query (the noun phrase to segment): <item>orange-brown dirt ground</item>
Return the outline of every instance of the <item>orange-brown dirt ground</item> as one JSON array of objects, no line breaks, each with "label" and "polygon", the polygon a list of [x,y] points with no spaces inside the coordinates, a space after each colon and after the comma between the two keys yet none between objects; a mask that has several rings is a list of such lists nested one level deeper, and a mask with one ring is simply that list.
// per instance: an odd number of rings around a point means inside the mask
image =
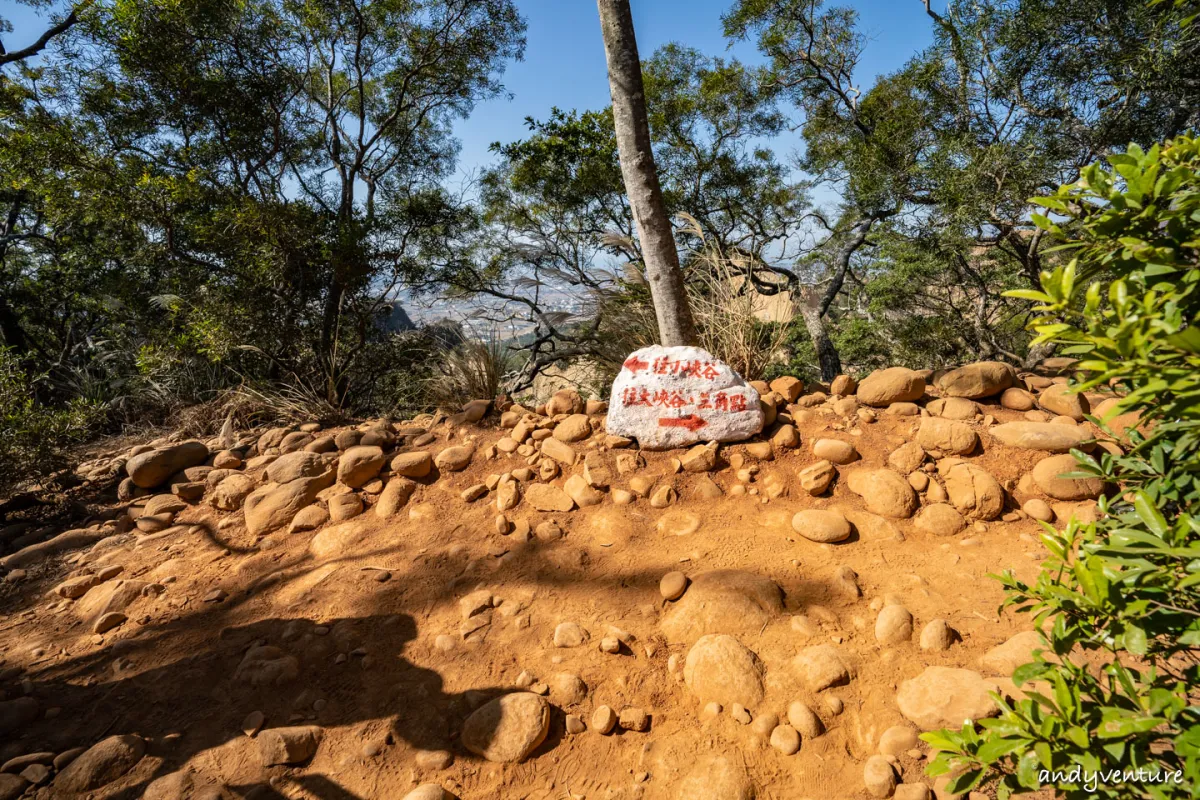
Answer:
[{"label": "orange-brown dirt ground", "polygon": [[[565,512],[536,512],[526,499],[505,513],[508,533],[499,533],[494,490],[467,502],[463,490],[539,461],[539,455],[504,454],[492,447],[509,433],[495,409],[476,424],[438,414],[392,424],[393,430],[429,429],[420,446],[401,436],[386,455],[470,444],[475,454],[462,472],[433,469],[394,516],[377,515],[378,481],[357,492],[367,504],[361,516],[305,532],[248,533],[241,511],[219,511],[204,497],[179,511],[166,529],[148,534],[131,523],[152,493],[119,503],[116,489],[127,449],[93,453],[92,474],[72,495],[90,517],[74,527],[108,534],[97,543],[12,567],[0,584],[0,699],[34,698],[32,718],[0,738],[0,761],[44,752],[43,760],[121,733],[145,738],[145,754],[128,771],[85,792],[91,798],[401,798],[420,784],[434,783],[459,798],[866,798],[863,768],[888,728],[908,725],[895,700],[901,683],[936,665],[979,670],[982,654],[1032,626],[1028,616],[998,612],[1004,593],[988,575],[1008,569],[1030,581],[1046,556],[1038,522],[1021,513],[1017,484],[1046,453],[1003,446],[986,433],[992,424],[1026,420],[1026,412],[1002,408],[993,396],[964,424],[981,442],[964,460],[988,470],[1006,490],[1005,518],[975,522],[950,537],[925,533],[910,519],[878,517],[845,485],[844,472],[863,467],[887,469],[889,453],[912,439],[925,416],[838,414],[830,400],[778,408],[800,433],[798,447],[775,446],[770,458],[748,456],[746,443],[724,444],[713,472],[681,471],[678,451],[640,453],[645,465],[622,475],[612,465],[617,454],[603,430],[603,413],[591,414],[592,436],[571,444],[581,459],[550,481],[557,486],[583,470],[583,455],[597,452],[612,470],[611,486],[598,504]],[[675,604],[660,595],[659,580],[673,570],[691,577],[713,570],[738,570],[774,581],[782,590],[782,607],[728,631],[761,660],[766,696],[749,714],[786,723],[789,704],[800,699],[819,716],[825,732],[803,738],[799,752],[787,756],[769,742],[771,729],[735,721],[728,707],[709,717],[683,677],[690,642],[667,635],[661,626]],[[520,687],[547,695],[551,717],[547,738],[519,763],[494,763],[463,747],[463,721],[487,700]],[[266,766],[245,721],[262,713],[261,727],[316,726],[321,734],[315,755],[299,764]],[[811,496],[796,474],[816,461],[811,444],[822,437],[851,442],[860,454],[823,494]],[[853,672],[848,683],[812,692],[791,664],[799,649],[832,643]],[[797,510],[838,509],[855,526],[851,538],[831,545],[809,541],[792,528]],[[261,644],[295,660],[297,674],[256,680],[239,669],[248,651]],[[874,628],[881,606],[901,603],[915,618],[908,641],[878,642]],[[620,506],[611,497],[637,475],[674,488],[677,498],[658,509],[644,496]],[[648,729],[597,733],[592,714],[600,706],[645,710]],[[893,758],[897,783],[935,785],[923,774],[930,748],[922,742]],[[920,631],[933,619],[944,619],[960,638],[943,652],[921,648]],[[31,798],[68,797],[52,766],[22,790]],[[107,578],[74,600],[54,592],[68,578],[102,574]],[[100,634],[94,625],[125,586],[124,623]],[[576,622],[586,637],[578,646],[555,646],[556,626]],[[734,771],[741,783],[732,795],[703,770]],[[480,589],[493,607],[472,615],[459,601]],[[1095,505],[1049,500],[1059,521]],[[236,435],[249,461],[258,430]],[[579,676],[587,692],[571,692],[562,673]],[[845,566],[856,572],[861,597],[846,586]],[[711,479],[723,492],[715,498],[697,489]],[[583,721],[583,732],[567,732],[567,714]],[[619,636],[619,653],[604,652],[601,643]],[[554,421],[531,414],[528,419],[548,430]],[[536,527],[553,519],[563,535]]]}]

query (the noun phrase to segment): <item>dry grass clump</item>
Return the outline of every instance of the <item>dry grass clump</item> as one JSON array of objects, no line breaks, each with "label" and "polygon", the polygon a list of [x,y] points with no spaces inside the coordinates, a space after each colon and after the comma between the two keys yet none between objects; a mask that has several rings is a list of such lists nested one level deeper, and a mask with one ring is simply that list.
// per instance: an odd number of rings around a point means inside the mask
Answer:
[{"label": "dry grass clump", "polygon": [[470,400],[494,398],[499,393],[505,374],[509,368],[510,356],[506,344],[497,336],[489,336],[486,340],[468,339],[451,348],[444,349],[435,367],[437,374],[428,380],[426,387],[428,399],[439,407],[457,409]]},{"label": "dry grass clump", "polygon": [[220,391],[210,400],[182,408],[166,419],[165,427],[183,436],[194,437],[214,436],[219,432],[227,419],[232,419],[235,430],[247,430],[260,425],[297,423],[319,421],[328,424],[338,424],[348,420],[346,413],[300,382],[263,387],[246,384]]},{"label": "dry grass clump", "polygon": [[682,214],[678,217],[685,222],[685,229],[701,244],[690,252],[688,260],[688,277],[689,299],[702,347],[727,364],[747,381],[761,379],[772,362],[778,359],[784,348],[787,337],[787,326],[762,320],[758,315],[762,300],[746,278],[749,256],[740,253],[726,258],[710,240],[697,221],[688,215]]}]

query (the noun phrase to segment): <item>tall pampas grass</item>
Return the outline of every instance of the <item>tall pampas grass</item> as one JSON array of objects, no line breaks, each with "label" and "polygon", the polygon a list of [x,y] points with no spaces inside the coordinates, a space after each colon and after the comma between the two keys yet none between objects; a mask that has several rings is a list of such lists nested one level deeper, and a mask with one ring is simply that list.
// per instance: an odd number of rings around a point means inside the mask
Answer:
[{"label": "tall pampas grass", "polygon": [[784,349],[788,333],[785,325],[762,320],[757,313],[761,307],[761,299],[747,277],[751,256],[740,253],[727,256],[712,242],[696,219],[685,213],[676,216],[684,223],[684,231],[692,236],[698,244],[688,253],[687,270],[689,298],[702,347],[726,363],[746,380],[755,380],[763,378],[772,362],[777,360]]}]

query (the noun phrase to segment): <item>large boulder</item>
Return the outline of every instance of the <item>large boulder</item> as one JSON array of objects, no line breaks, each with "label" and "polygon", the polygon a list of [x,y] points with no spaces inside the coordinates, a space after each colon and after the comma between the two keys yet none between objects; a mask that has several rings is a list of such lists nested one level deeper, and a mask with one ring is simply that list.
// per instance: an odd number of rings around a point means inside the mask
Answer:
[{"label": "large boulder", "polygon": [[171,476],[187,468],[201,464],[208,458],[209,451],[206,445],[198,441],[187,441],[176,445],[157,449],[136,455],[126,462],[126,470],[130,478],[136,486],[147,489],[154,488],[162,484]]},{"label": "large boulder", "polygon": [[935,384],[943,396],[973,399],[979,399],[999,394],[1012,385],[1014,374],[1010,366],[1001,362],[991,361],[984,361],[966,365],[943,374]]},{"label": "large boulder", "polygon": [[1141,418],[1141,412],[1136,410],[1131,411],[1123,409],[1121,404],[1125,401],[1124,395],[1115,397],[1110,397],[1099,402],[1093,410],[1093,414],[1101,419],[1114,434],[1120,438],[1127,438],[1130,428],[1138,428]]},{"label": "large boulder", "polygon": [[585,409],[585,402],[576,390],[567,388],[555,392],[546,405],[546,414],[553,417],[562,414],[575,414],[582,413]]},{"label": "large boulder", "polygon": [[845,517],[839,511],[820,509],[806,509],[798,512],[793,516],[792,523],[793,530],[811,541],[822,543],[831,543],[844,541],[852,535],[852,527]]},{"label": "large boulder", "polygon": [[311,433],[300,431],[290,433],[281,440],[279,447],[281,453],[286,454],[298,451],[310,444],[314,439]]},{"label": "large boulder", "polygon": [[976,433],[965,424],[953,420],[934,417],[922,418],[916,441],[927,452],[944,454],[965,455],[974,450],[978,440]]},{"label": "large boulder", "polygon": [[1060,500],[1081,500],[1098,498],[1103,492],[1103,482],[1098,478],[1093,477],[1079,478],[1067,478],[1063,475],[1078,472],[1080,468],[1073,456],[1069,454],[1048,456],[1037,463],[1031,473],[1033,480],[1039,489],[1052,498]]},{"label": "large boulder", "polygon": [[549,730],[550,718],[550,707],[547,701],[539,695],[528,692],[516,692],[493,699],[474,711],[464,722],[461,737],[462,744],[470,751],[492,762],[511,763],[522,761],[543,742]]},{"label": "large boulder", "polygon": [[321,729],[315,726],[297,726],[293,727],[271,728],[262,731],[255,737],[259,758],[263,766],[300,764],[312,758],[315,754],[321,738]]},{"label": "large boulder", "polygon": [[851,443],[836,439],[817,439],[812,446],[812,452],[816,458],[835,464],[842,465],[848,464],[858,460],[859,455],[855,446]]},{"label": "large boulder", "polygon": [[176,514],[187,509],[187,504],[172,494],[160,494],[152,497],[148,500],[143,508],[141,516],[149,516],[161,514]]},{"label": "large boulder", "polygon": [[306,451],[296,451],[282,455],[267,466],[265,475],[268,481],[276,483],[286,483],[301,478],[308,478],[320,476],[331,470],[336,459],[332,455],[314,453]]},{"label": "large boulder", "polygon": [[981,411],[979,404],[972,400],[958,397],[950,397],[948,398],[939,398],[928,403],[926,407],[930,414],[949,420],[973,420]]},{"label": "large boulder", "polygon": [[1034,651],[1045,651],[1044,655],[1054,658],[1052,654],[1039,631],[1031,630],[1017,633],[1004,642],[988,650],[979,660],[980,667],[988,674],[1006,677],[1011,676],[1015,669],[1023,665],[1034,661]]},{"label": "large boulder", "polygon": [[209,501],[215,508],[226,511],[234,511],[242,507],[244,500],[257,487],[254,479],[244,473],[234,472],[227,476],[218,483],[210,496]]},{"label": "large boulder", "polygon": [[406,505],[416,489],[416,483],[409,479],[398,475],[391,478],[384,488],[375,506],[377,516],[385,518],[395,515],[400,509]]},{"label": "large boulder", "polygon": [[861,496],[868,511],[881,516],[897,519],[903,519],[911,517],[918,507],[918,497],[908,482],[894,471],[887,469],[877,469],[863,468],[850,472],[846,479],[846,484],[851,491]]},{"label": "large boulder", "polygon": [[149,585],[147,582],[139,580],[117,580],[107,582],[91,590],[75,605],[74,611],[80,618],[92,623],[109,614],[117,614],[125,612],[143,597]]},{"label": "large boulder", "polygon": [[[29,783],[22,775],[11,773],[0,773],[0,800],[17,800],[24,792]],[[150,800],[158,800],[155,798],[150,798]]]},{"label": "large boulder", "polygon": [[982,468],[972,464],[962,463],[952,467],[945,475],[945,489],[951,503],[962,515],[971,519],[982,520],[994,520],[1003,513],[1005,502],[1004,490],[993,476]]},{"label": "large boulder", "polygon": [[1007,409],[1018,411],[1028,411],[1033,409],[1036,404],[1036,398],[1027,390],[1015,386],[1005,390],[1001,395],[1000,400],[1001,406]]},{"label": "large boulder", "polygon": [[851,668],[843,659],[838,649],[832,644],[820,644],[806,647],[799,651],[792,662],[793,669],[799,679],[813,692],[818,692],[826,688],[842,685],[849,682],[853,674]]},{"label": "large boulder", "polygon": [[842,374],[837,376],[830,384],[830,391],[832,395],[839,396],[847,396],[854,395],[857,389],[858,383],[852,376]]},{"label": "large boulder", "polygon": [[439,470],[447,472],[460,472],[468,467],[474,455],[474,448],[470,445],[455,445],[442,450],[435,458],[434,462]]},{"label": "large boulder", "polygon": [[877,617],[874,633],[877,641],[884,644],[899,644],[910,640],[913,632],[913,616],[904,606],[893,604],[884,606]]},{"label": "large boulder", "polygon": [[901,367],[895,367],[874,371],[858,385],[857,398],[860,403],[877,407],[885,407],[897,402],[911,402],[920,399],[924,394],[926,386],[924,377],[916,371]]},{"label": "large boulder", "polygon": [[923,508],[917,516],[914,523],[918,530],[938,536],[952,536],[962,531],[966,526],[966,522],[962,515],[953,507],[944,503],[933,503]]},{"label": "large boulder", "polygon": [[804,393],[804,382],[793,376],[782,376],[770,382],[769,387],[771,391],[780,395],[783,399],[785,403],[793,403]]},{"label": "large boulder", "polygon": [[871,796],[880,800],[891,797],[897,788],[895,771],[891,762],[885,757],[881,755],[872,755],[866,762],[863,769],[863,784]]},{"label": "large boulder", "polygon": [[[203,777],[186,768],[160,776],[147,785],[140,800],[226,800],[230,796],[219,786],[207,783]],[[4,797],[0,792],[0,800]]]},{"label": "large boulder", "polygon": [[338,463],[337,481],[352,488],[360,488],[377,476],[387,460],[383,449],[378,446],[360,445],[348,449],[342,454]]},{"label": "large boulder", "polygon": [[295,680],[299,674],[299,662],[297,658],[278,647],[270,645],[260,645],[249,648],[234,672],[234,680],[255,687],[279,686]]},{"label": "large boulder", "polygon": [[1053,384],[1041,392],[1038,398],[1039,405],[1045,410],[1057,415],[1070,417],[1078,421],[1082,421],[1086,414],[1090,413],[1090,405],[1086,396],[1081,393],[1076,393],[1072,388],[1065,384]]},{"label": "large boulder", "polygon": [[55,793],[76,794],[93,791],[118,779],[130,771],[141,759],[145,753],[146,742],[137,735],[115,735],[102,740],[83,752],[58,774],[54,782]]},{"label": "large boulder", "polygon": [[424,451],[414,451],[395,455],[390,464],[393,474],[410,478],[422,478],[428,475],[432,469],[433,461],[429,453]]},{"label": "large boulder", "polygon": [[708,634],[734,634],[756,632],[767,622],[783,612],[782,591],[774,581],[752,573],[730,570],[713,570],[691,576],[691,584],[681,599],[672,605],[662,619],[661,627],[669,642],[690,642]]},{"label": "large boulder", "polygon": [[919,469],[923,464],[926,458],[926,453],[923,447],[917,442],[908,442],[890,453],[887,460],[888,465],[902,474],[906,475]]},{"label": "large boulder", "polygon": [[0,567],[7,569],[22,568],[50,556],[73,549],[79,549],[91,546],[109,535],[105,530],[73,529],[59,534],[49,540],[28,544],[15,552],[0,559]]},{"label": "large boulder", "polygon": [[702,636],[689,650],[684,664],[684,678],[687,686],[701,703],[715,701],[727,706],[737,703],[753,709],[762,701],[764,694],[764,667],[756,655],[732,636],[718,634]]},{"label": "large boulder", "polygon": [[272,428],[263,433],[259,438],[257,442],[257,448],[260,453],[264,453],[269,449],[278,447],[286,436],[292,432],[287,428]]},{"label": "large boulder", "polygon": [[1053,356],[1040,360],[1035,368],[1039,374],[1055,376],[1067,374],[1071,373],[1080,360],[1067,356]]},{"label": "large boulder", "polygon": [[302,478],[283,484],[268,484],[254,491],[245,500],[244,509],[247,531],[253,535],[262,535],[287,526],[298,511],[316,501],[318,493],[333,484],[335,474],[331,471],[323,475],[310,478]]},{"label": "large boulder", "polygon": [[426,783],[418,786],[414,789],[403,796],[402,800],[454,800],[453,796],[445,790],[440,784],[434,783]]},{"label": "large boulder", "polygon": [[609,435],[636,438],[643,448],[666,449],[710,441],[741,441],[763,430],[765,418],[758,393],[727,365],[704,350],[694,347],[665,347],[654,345],[634,352],[628,357],[613,384],[605,429]]},{"label": "large boulder", "polygon": [[1091,437],[1087,430],[1081,427],[1049,422],[1013,422],[994,426],[987,431],[998,441],[1007,446],[1057,453],[1065,453],[1072,449],[1086,449],[1085,444]]},{"label": "large boulder", "polygon": [[979,673],[970,670],[930,665],[917,677],[902,682],[896,696],[897,704],[902,715],[923,730],[928,731],[946,728],[958,731],[966,720],[976,720],[996,715],[999,710],[989,693],[999,689],[996,684],[983,678]]},{"label": "large boulder", "polygon": [[538,511],[549,512],[564,512],[572,510],[575,506],[574,500],[561,488],[552,484],[534,483],[525,490],[525,499],[528,504]]},{"label": "large boulder", "polygon": [[592,427],[589,417],[585,414],[573,414],[568,416],[556,425],[552,434],[555,439],[565,443],[582,441],[592,434]]}]

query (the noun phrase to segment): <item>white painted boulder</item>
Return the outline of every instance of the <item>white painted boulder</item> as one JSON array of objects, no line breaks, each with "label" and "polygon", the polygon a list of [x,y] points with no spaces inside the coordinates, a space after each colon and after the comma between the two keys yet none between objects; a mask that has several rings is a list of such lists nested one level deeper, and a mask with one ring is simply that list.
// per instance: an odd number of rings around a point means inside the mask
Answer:
[{"label": "white painted boulder", "polygon": [[758,393],[727,365],[702,349],[688,346],[668,347],[655,345],[637,350],[627,358],[613,384],[605,430],[610,434],[636,439],[646,449],[670,449],[708,441],[740,441],[759,433],[765,423]]}]

